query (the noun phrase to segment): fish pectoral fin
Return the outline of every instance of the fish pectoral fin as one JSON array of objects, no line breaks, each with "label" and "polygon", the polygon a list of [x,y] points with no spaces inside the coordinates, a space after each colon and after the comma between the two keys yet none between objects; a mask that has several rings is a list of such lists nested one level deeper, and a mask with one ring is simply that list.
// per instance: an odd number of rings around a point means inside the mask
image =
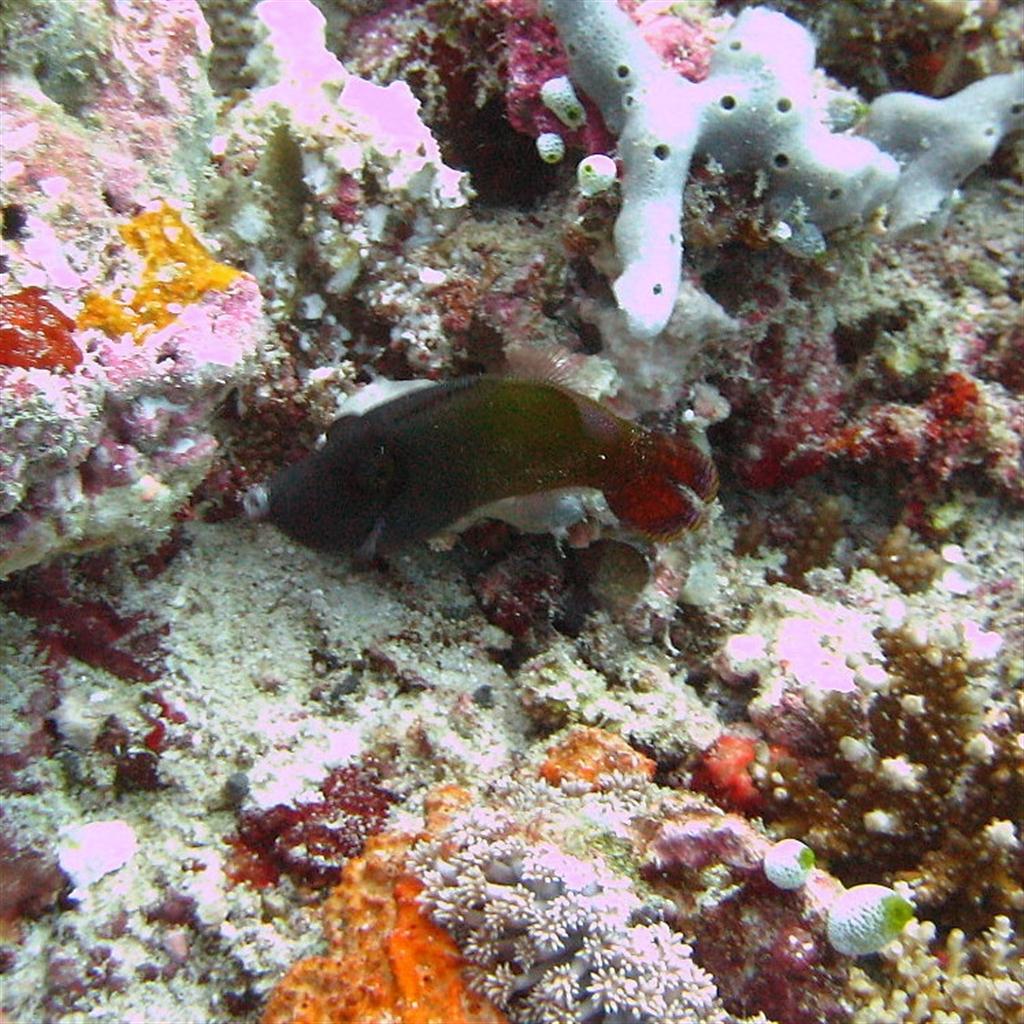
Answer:
[{"label": "fish pectoral fin", "polygon": [[364,564],[370,564],[376,556],[378,543],[386,525],[384,517],[380,515],[375,522],[368,535],[355,551],[354,556],[357,562]]}]

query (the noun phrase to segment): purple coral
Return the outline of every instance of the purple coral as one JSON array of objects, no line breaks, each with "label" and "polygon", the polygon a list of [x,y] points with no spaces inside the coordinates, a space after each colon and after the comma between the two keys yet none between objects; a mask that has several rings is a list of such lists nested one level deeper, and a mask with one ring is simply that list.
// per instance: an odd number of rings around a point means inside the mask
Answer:
[{"label": "purple coral", "polygon": [[626,887],[623,880],[591,860],[581,860],[548,843],[527,842],[524,836],[511,834],[510,822],[482,811],[462,821],[440,846],[422,848],[417,854],[426,888],[423,899],[433,918],[453,935],[470,964],[471,984],[520,1024],[554,1024],[566,1021],[594,1024],[612,1019],[629,1024],[715,1020],[716,996],[713,980],[692,961],[690,947],[658,917],[657,907],[646,907]]}]

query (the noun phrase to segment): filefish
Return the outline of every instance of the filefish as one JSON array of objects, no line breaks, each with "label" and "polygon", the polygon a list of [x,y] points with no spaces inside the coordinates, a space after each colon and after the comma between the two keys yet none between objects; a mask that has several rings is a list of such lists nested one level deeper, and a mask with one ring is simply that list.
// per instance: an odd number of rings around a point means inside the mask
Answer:
[{"label": "filefish", "polygon": [[556,383],[486,375],[421,385],[360,411],[340,416],[329,429],[324,446],[301,461],[276,473],[266,486],[246,497],[249,515],[266,519],[293,539],[316,549],[350,551],[365,559],[416,540],[425,539],[490,510],[500,519],[517,500],[587,491],[599,491],[621,529],[654,540],[669,540],[700,524],[717,492],[718,478],[713,461],[688,437],[655,432],[612,413],[598,402]]}]

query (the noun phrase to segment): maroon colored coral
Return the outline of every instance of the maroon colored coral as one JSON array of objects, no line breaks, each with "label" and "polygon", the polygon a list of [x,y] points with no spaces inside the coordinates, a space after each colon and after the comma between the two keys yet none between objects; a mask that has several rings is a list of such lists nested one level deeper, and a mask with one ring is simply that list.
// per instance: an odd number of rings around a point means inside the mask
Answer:
[{"label": "maroon colored coral", "polygon": [[818,871],[801,891],[783,891],[766,880],[761,865],[771,842],[738,814],[720,815],[693,808],[660,822],[650,837],[641,872],[646,881],[664,895],[673,898],[685,916],[697,963],[715,977],[720,996],[729,1012],[745,1017],[759,1012],[782,1024],[840,1024],[850,1018],[842,1000],[851,962],[830,948],[825,936],[825,910],[840,889],[837,881]]},{"label": "maroon colored coral", "polygon": [[36,640],[52,664],[63,665],[69,657],[74,657],[94,667],[101,668],[127,681],[150,682],[160,679],[163,650],[159,639],[167,633],[167,625],[151,625],[151,617],[143,612],[124,616],[105,598],[76,593],[67,568],[59,563],[22,574],[17,581],[4,587],[0,596],[11,609],[37,622]]},{"label": "maroon colored coral", "polygon": [[3,864],[3,883],[0,887],[0,924],[11,925],[23,919],[36,918],[55,903],[67,880],[51,854],[20,847],[6,835],[0,831],[0,860]]},{"label": "maroon colored coral", "polygon": [[360,853],[367,838],[381,830],[396,795],[379,785],[379,774],[375,766],[354,764],[334,769],[321,784],[322,799],[294,805],[278,804],[270,808],[250,810],[240,816],[237,834],[229,840],[235,851],[231,874],[235,882],[245,881],[260,887],[276,884],[283,874],[308,885],[321,886],[337,883],[345,860]]},{"label": "maroon colored coral", "polygon": [[923,402],[915,406],[900,402],[879,402],[862,409],[854,420],[829,442],[829,451],[858,463],[892,463],[903,468],[913,491],[932,493],[958,471],[979,467],[1013,498],[1024,498],[1024,477],[1020,470],[1024,438],[1021,422],[1022,403],[1019,397],[994,389],[983,389],[976,378],[954,370],[941,378]]}]

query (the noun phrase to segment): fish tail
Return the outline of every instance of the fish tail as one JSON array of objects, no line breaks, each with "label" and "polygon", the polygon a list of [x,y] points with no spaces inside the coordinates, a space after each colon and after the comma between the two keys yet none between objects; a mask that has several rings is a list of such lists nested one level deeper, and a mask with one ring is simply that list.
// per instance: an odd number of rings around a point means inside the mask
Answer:
[{"label": "fish tail", "polygon": [[624,526],[654,540],[670,540],[698,526],[705,518],[708,504],[715,499],[718,488],[718,474],[713,461],[688,436],[652,434],[645,434],[635,453],[638,465],[623,485],[605,491],[605,497],[611,510]]}]

